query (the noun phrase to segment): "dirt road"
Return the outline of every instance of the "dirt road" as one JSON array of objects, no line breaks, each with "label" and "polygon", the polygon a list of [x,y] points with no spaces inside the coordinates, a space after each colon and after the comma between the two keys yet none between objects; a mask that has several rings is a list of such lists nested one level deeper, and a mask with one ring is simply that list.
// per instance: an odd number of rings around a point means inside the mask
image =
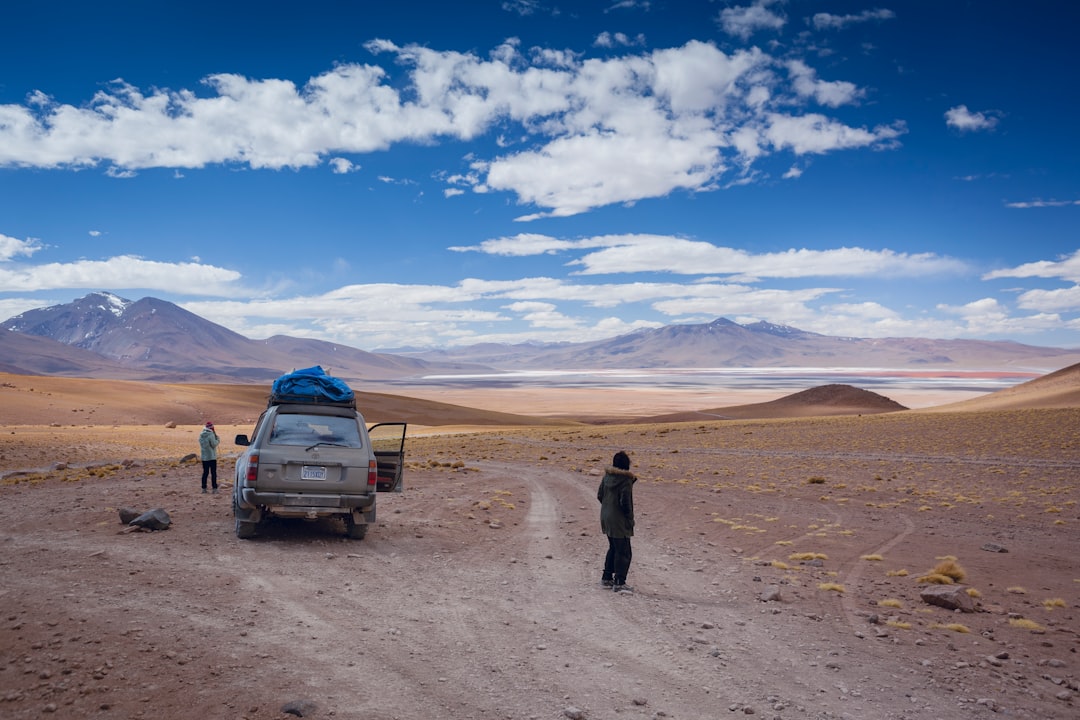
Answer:
[{"label": "dirt road", "polygon": [[[405,494],[380,496],[379,521],[364,541],[348,541],[338,523],[277,522],[258,539],[242,542],[233,535],[228,493],[200,495],[196,466],[162,458],[6,478],[0,489],[0,716],[7,718],[340,718],[374,720],[437,718],[768,718],[1074,718],[1080,693],[1078,475],[1080,452],[997,444],[997,462],[969,449],[949,453],[896,435],[870,447],[849,423],[845,451],[824,452],[844,423],[767,423],[493,433],[412,439]],[[595,491],[603,467],[619,447],[633,448],[638,525],[628,594],[599,588],[603,549]],[[945,554],[957,557],[980,596],[977,613],[955,613],[920,602],[918,577]],[[160,532],[128,532],[119,524],[117,508],[167,508],[174,525]],[[1038,623],[1036,631],[1009,623],[1019,616]],[[990,541],[1008,547],[1008,554],[981,550]],[[911,492],[917,475],[933,492]]]}]

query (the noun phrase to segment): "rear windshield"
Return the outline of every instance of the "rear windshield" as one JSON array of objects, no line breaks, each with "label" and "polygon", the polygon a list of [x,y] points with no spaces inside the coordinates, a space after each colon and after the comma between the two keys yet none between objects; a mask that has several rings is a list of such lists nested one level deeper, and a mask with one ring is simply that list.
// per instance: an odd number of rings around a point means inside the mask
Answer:
[{"label": "rear windshield", "polygon": [[354,419],[344,417],[296,414],[284,414],[276,417],[269,439],[270,444],[294,446],[309,446],[321,443],[330,445],[354,448],[362,447],[358,424]]}]

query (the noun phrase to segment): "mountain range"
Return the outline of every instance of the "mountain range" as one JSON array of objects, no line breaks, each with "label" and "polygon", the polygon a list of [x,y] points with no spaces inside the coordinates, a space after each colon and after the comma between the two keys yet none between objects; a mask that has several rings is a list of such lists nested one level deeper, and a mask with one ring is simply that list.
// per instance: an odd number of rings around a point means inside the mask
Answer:
[{"label": "mountain range", "polygon": [[400,349],[369,352],[333,342],[279,335],[263,340],[250,339],[163,300],[148,297],[134,302],[106,292],[93,293],[66,304],[31,310],[0,323],[0,372],[28,375],[134,379],[167,382],[267,382],[292,369],[318,364],[345,380],[397,380],[425,375],[527,369],[857,367],[1051,371],[1080,362],[1080,349],[1049,348],[1004,341],[891,338],[876,339],[829,336],[764,322],[742,325],[722,317],[706,324],[671,325],[583,343],[501,345],[483,344],[447,349]]}]

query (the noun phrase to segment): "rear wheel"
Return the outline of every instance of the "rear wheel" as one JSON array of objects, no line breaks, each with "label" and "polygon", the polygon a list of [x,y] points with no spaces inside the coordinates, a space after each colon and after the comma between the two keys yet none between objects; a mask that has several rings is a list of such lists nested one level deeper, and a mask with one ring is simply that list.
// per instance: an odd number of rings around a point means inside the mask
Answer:
[{"label": "rear wheel", "polygon": [[347,537],[351,539],[362,540],[366,535],[368,525],[365,523],[357,523],[351,514],[345,518],[345,525]]},{"label": "rear wheel", "polygon": [[249,539],[254,538],[257,534],[257,523],[246,519],[242,519],[245,514],[239,507],[234,500],[233,507],[235,526],[235,534],[240,539]]}]

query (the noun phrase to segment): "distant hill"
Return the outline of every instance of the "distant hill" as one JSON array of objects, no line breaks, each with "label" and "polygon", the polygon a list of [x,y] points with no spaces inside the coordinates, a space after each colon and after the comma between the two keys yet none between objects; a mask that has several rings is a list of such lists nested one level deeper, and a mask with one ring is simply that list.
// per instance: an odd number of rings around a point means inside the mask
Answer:
[{"label": "distant hill", "polygon": [[425,373],[446,373],[477,368],[456,363],[434,363],[420,359],[373,353],[326,341],[277,336],[264,340],[252,340],[168,302],[150,297],[133,302],[108,293],[93,293],[71,303],[32,310],[0,323],[4,343],[0,343],[0,368],[12,373],[90,377],[121,377],[169,382],[267,382],[292,369],[320,364],[329,372],[348,381],[385,380]]},{"label": "distant hill", "polygon": [[280,335],[261,340],[252,340],[163,300],[148,297],[134,302],[105,292],[91,294],[67,304],[32,310],[0,323],[0,371],[27,374],[148,380],[160,382],[224,382],[265,383],[292,369],[317,365],[350,382],[400,380],[425,375],[529,369],[564,369],[842,367],[978,369],[1048,371],[1080,362],[1080,349],[1050,348],[996,341],[833,337],[763,322],[742,325],[723,318],[704,324],[671,325],[583,343],[481,344],[450,349],[370,352],[335,343]]},{"label": "distant hill", "polygon": [[701,420],[735,419],[742,420],[876,414],[906,410],[906,407],[882,395],[846,384],[829,384],[805,390],[768,402],[709,409],[693,412],[670,414],[642,419],[638,422],[679,422]]},{"label": "distant hill", "polygon": [[743,325],[721,318],[706,324],[672,325],[584,343],[503,345],[490,344],[417,352],[413,356],[437,362],[469,362],[496,367],[524,369],[766,367],[857,367],[981,369],[1019,368],[1047,371],[1080,361],[1080,349],[1049,348],[1004,341],[944,340],[913,338],[861,338],[828,336],[764,322]]},{"label": "distant hill", "polygon": [[918,412],[949,412],[1065,408],[1080,408],[1080,364],[1074,364],[1038,378],[973,399],[918,410]]}]

